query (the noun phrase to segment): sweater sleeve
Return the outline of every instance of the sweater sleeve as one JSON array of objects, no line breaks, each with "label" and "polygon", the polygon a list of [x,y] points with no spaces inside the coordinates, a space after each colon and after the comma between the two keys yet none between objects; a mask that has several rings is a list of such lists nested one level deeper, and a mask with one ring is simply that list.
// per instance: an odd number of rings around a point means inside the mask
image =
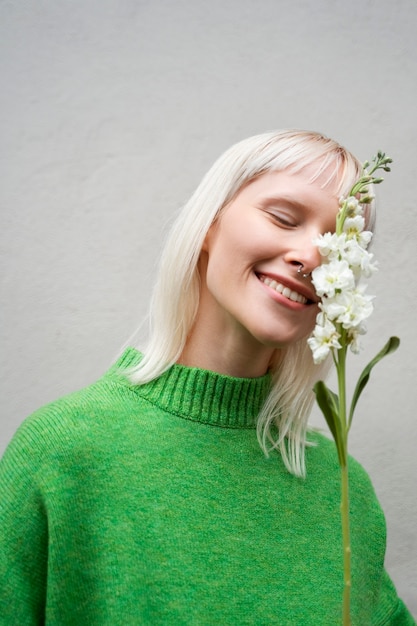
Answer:
[{"label": "sweater sleeve", "polygon": [[37,474],[41,461],[41,453],[34,444],[30,429],[24,425],[15,436],[0,462],[0,626],[33,626],[43,624],[46,590],[47,556],[47,524],[43,501],[37,482]]}]

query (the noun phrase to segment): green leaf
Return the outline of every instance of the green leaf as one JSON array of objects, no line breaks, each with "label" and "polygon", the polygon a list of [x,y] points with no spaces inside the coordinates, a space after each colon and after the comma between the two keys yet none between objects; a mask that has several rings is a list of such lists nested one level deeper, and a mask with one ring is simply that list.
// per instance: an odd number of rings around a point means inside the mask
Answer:
[{"label": "green leaf", "polygon": [[355,407],[362,392],[368,382],[370,375],[372,369],[382,358],[396,350],[400,343],[399,337],[391,337],[382,349],[368,364],[364,369],[361,374],[356,385],[352,398],[348,424],[348,429],[349,429],[352,421]]},{"label": "green leaf", "polygon": [[318,381],[313,388],[317,402],[323,414],[332,435],[335,441],[338,453],[340,464],[342,465],[346,463],[346,454],[339,416],[339,399],[337,395],[329,389],[323,381]]}]

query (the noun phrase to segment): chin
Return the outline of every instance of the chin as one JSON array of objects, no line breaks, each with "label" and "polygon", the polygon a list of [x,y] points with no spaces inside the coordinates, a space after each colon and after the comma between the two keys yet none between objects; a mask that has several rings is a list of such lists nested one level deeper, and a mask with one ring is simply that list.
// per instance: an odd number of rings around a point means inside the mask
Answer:
[{"label": "chin", "polygon": [[260,318],[250,321],[255,322],[246,327],[255,339],[265,346],[280,349],[288,347],[292,344],[308,338],[312,332],[315,326],[318,309],[314,307],[309,316],[305,315],[301,323],[296,323],[293,319],[277,318],[274,316],[271,318],[265,317],[262,324]]},{"label": "chin", "polygon": [[311,332],[311,331],[304,334],[297,334],[286,336],[277,337],[276,333],[272,333],[267,335],[265,333],[261,333],[255,337],[259,342],[266,347],[277,349],[282,349],[287,348],[292,345],[302,340],[307,340]]}]

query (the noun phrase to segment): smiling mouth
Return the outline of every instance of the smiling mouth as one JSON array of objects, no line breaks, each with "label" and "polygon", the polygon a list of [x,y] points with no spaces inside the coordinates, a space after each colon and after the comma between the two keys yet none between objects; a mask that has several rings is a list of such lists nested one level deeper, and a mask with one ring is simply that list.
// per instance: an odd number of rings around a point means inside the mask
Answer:
[{"label": "smiling mouth", "polygon": [[282,295],[292,301],[297,302],[303,304],[308,304],[313,302],[307,299],[306,297],[297,292],[266,276],[262,275],[258,275],[258,277],[262,282]]}]

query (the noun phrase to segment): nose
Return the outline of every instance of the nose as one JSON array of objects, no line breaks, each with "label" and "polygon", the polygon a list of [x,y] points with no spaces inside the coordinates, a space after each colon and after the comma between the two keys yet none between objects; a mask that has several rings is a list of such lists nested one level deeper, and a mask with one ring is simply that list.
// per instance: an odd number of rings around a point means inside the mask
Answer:
[{"label": "nose", "polygon": [[322,260],[318,247],[312,243],[312,239],[308,240],[286,252],[285,259],[288,264],[301,273],[306,274],[310,274],[317,266],[321,264]]}]

